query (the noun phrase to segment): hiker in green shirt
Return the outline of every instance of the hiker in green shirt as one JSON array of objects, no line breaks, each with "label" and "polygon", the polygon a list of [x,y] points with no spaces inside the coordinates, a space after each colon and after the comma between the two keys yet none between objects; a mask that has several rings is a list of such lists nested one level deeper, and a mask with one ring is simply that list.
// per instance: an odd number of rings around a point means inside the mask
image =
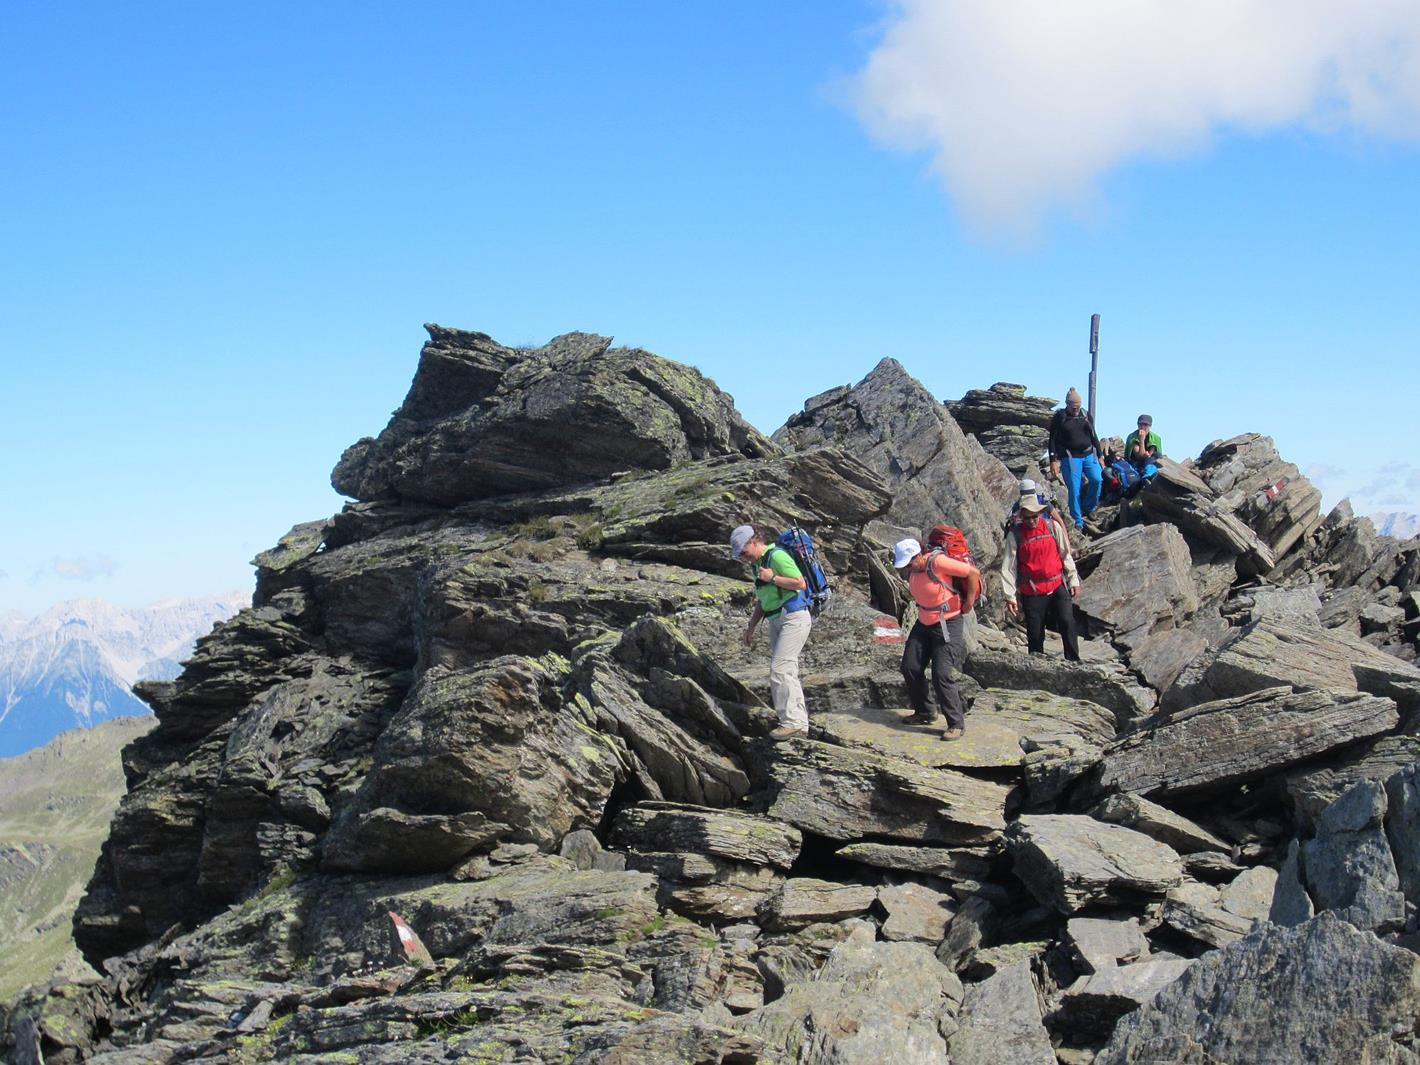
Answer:
[{"label": "hiker in green shirt", "polygon": [[1160,436],[1152,431],[1153,418],[1147,414],[1141,414],[1137,421],[1137,429],[1126,438],[1124,449],[1124,456],[1138,471],[1144,480],[1152,478],[1158,471],[1157,461],[1164,453]]},{"label": "hiker in green shirt", "polygon": [[808,735],[808,717],[799,674],[798,658],[807,640],[812,625],[806,581],[789,551],[767,540],[763,532],[753,525],[740,525],[733,530],[730,539],[731,558],[746,560],[754,565],[756,602],[743,637],[747,646],[752,646],[755,631],[762,620],[769,622],[771,656],[769,679],[773,700],[780,725],[769,734],[776,741]]}]

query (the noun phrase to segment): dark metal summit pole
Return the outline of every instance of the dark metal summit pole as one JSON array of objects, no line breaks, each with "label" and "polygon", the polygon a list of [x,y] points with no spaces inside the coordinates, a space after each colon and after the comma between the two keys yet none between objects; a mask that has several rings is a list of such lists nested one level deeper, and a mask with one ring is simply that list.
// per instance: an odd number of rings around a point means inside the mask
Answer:
[{"label": "dark metal summit pole", "polygon": [[1091,316],[1090,339],[1091,368],[1089,379],[1088,413],[1092,425],[1096,425],[1096,394],[1098,359],[1100,315],[1096,313]]}]

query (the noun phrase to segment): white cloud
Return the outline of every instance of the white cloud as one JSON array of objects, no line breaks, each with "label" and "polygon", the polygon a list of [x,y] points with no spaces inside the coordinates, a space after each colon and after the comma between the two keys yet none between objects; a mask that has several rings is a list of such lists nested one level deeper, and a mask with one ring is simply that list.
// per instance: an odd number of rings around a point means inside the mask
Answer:
[{"label": "white cloud", "polygon": [[114,575],[117,570],[117,562],[105,555],[100,554],[87,557],[51,558],[50,567],[53,573],[61,578],[79,581],[89,581]]},{"label": "white cloud", "polygon": [[1131,159],[1201,150],[1221,130],[1259,132],[1291,126],[1401,138],[1420,137],[1420,5],[1413,0],[971,0],[894,0],[880,40],[854,84],[858,113],[873,136],[894,147],[931,152],[932,166],[967,219],[979,229],[1025,236],[1053,209],[1086,207],[1102,174]]}]

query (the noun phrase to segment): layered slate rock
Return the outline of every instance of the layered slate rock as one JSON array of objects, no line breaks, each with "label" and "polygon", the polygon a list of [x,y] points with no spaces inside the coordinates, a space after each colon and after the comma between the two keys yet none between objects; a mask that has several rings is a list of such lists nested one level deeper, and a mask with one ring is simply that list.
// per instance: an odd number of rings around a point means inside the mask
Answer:
[{"label": "layered slate rock", "polygon": [[1197,539],[1239,559],[1240,564],[1248,573],[1261,574],[1269,572],[1277,565],[1277,555],[1234,511],[1228,501],[1220,501],[1212,488],[1191,469],[1167,457],[1163,457],[1157,462],[1158,472],[1140,494],[1141,505],[1151,521],[1170,523]]},{"label": "layered slate rock", "polygon": [[719,920],[753,920],[773,894],[781,888],[784,876],[799,853],[802,837],[793,826],[741,812],[655,802],[629,807],[618,814],[612,829],[612,844],[628,852],[626,860],[629,867],[656,873],[660,880],[662,904],[690,917]]},{"label": "layered slate rock", "polygon": [[443,870],[475,849],[502,838],[552,849],[570,830],[599,823],[607,795],[625,773],[623,753],[592,727],[592,718],[575,705],[570,712],[552,713],[569,678],[554,665],[505,656],[474,672],[428,670],[381,738],[375,754],[376,764],[353,803],[346,807],[325,847],[325,863],[330,868],[399,871]]},{"label": "layered slate rock", "polygon": [[1101,789],[1157,796],[1184,795],[1255,780],[1341,746],[1394,729],[1399,717],[1393,700],[1351,692],[1301,691],[1278,687],[1231,699],[1209,702],[1175,714],[1150,727],[1122,737],[1107,748],[1096,781]]},{"label": "layered slate rock", "polygon": [[967,392],[961,400],[944,404],[962,430],[975,436],[984,449],[1006,466],[1015,477],[1035,475],[1044,458],[1048,442],[1048,429],[1057,401],[1046,397],[1028,396],[1024,386],[999,381],[986,390],[974,389]]},{"label": "layered slate rock", "polygon": [[887,519],[908,529],[924,530],[946,517],[964,530],[979,565],[989,568],[999,552],[1000,526],[1011,500],[991,493],[983,481],[965,435],[939,402],[896,361],[886,357],[857,385],[809,399],[803,412],[790,419],[774,436],[775,442],[794,451],[828,444],[839,446],[882,476],[894,495]]},{"label": "layered slate rock", "polygon": [[430,336],[408,397],[379,437],[362,439],[344,453],[331,479],[337,492],[362,500],[398,498],[450,505],[516,491],[595,481],[621,469],[666,469],[678,461],[733,454],[757,457],[771,453],[772,445],[740,418],[728,397],[696,371],[635,349],[612,349],[610,338],[568,333],[535,350],[509,349],[483,334],[428,326]]},{"label": "layered slate rock", "polygon": [[1406,685],[1420,681],[1420,670],[1345,634],[1305,625],[1289,624],[1263,620],[1244,627],[1226,643],[1183,672],[1161,700],[1165,711],[1210,700],[1244,695],[1281,684],[1347,691],[1361,690],[1384,695],[1406,694]]},{"label": "layered slate rock", "polygon": [[1229,852],[1229,845],[1210,832],[1183,816],[1138,795],[1126,793],[1107,796],[1088,812],[1097,819],[1120,825],[1141,832],[1183,854],[1205,851]]},{"label": "layered slate rock", "polygon": [[850,841],[865,837],[880,837],[918,844],[975,845],[997,839],[1004,827],[1011,789],[946,769],[934,769],[906,759],[810,741],[781,745],[763,771],[776,796],[768,812],[773,817],[832,840]]},{"label": "layered slate rock", "polygon": [[1010,1062],[1014,1065],[1055,1065],[1056,1057],[1044,1024],[1039,993],[1027,962],[1020,962],[1003,968],[985,980],[967,987],[957,1030],[949,1042],[952,1065],[993,1065],[1000,1062]]},{"label": "layered slate rock", "polygon": [[1133,526],[1112,533],[1091,545],[1091,560],[1098,560],[1083,583],[1076,604],[1081,613],[1113,631],[1115,640],[1129,647],[1138,645],[1157,630],[1177,628],[1199,607],[1198,593],[1191,572],[1191,555],[1182,534],[1171,524]]},{"label": "layered slate rock", "polygon": [[986,689],[996,688],[1044,692],[1094,703],[1111,711],[1120,728],[1153,711],[1156,699],[1153,693],[1139,685],[1125,670],[1114,666],[1088,662],[1070,663],[1044,655],[1033,655],[981,648],[970,655],[962,670]]},{"label": "layered slate rock", "polygon": [[1360,1061],[1399,1063],[1414,1060],[1414,1018],[1420,1011],[1420,958],[1407,950],[1387,945],[1325,913],[1295,929],[1264,924],[1235,944],[1204,956],[1150,1002],[1123,1019],[1096,1060],[1097,1065],[1188,1065],[1208,1061],[1284,1065],[1305,1061],[1323,1065],[1352,1065]]},{"label": "layered slate rock", "polygon": [[1149,953],[1148,941],[1137,919],[1075,917],[1068,920],[1066,934],[1072,961],[1079,971],[1088,974],[1136,960]]},{"label": "layered slate rock", "polygon": [[1039,901],[1063,914],[1072,914],[1094,903],[1107,902],[1124,903],[1162,897],[1182,879],[1182,866],[1177,852],[1137,832],[1080,815],[1026,815],[1012,823],[1005,837],[1017,874]]}]

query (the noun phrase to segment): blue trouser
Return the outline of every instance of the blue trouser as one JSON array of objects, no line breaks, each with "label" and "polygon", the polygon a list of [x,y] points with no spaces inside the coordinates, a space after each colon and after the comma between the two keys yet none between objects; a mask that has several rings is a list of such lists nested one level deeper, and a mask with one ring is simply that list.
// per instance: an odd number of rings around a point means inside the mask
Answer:
[{"label": "blue trouser", "polygon": [[[1096,456],[1091,453],[1081,458],[1065,456],[1061,463],[1068,492],[1069,506],[1076,528],[1082,527],[1084,518],[1094,512],[1098,505],[1102,486],[1102,471]],[[1085,481],[1082,499],[1081,486],[1082,473]]]}]

